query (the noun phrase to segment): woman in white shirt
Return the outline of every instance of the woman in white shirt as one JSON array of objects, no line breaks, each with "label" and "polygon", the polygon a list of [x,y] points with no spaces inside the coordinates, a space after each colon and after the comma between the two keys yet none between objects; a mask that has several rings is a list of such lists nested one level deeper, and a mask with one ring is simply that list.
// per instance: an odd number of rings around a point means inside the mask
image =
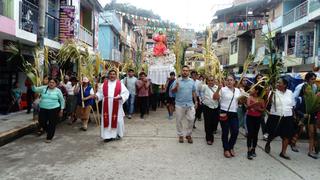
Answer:
[{"label": "woman in white shirt", "polygon": [[216,129],[218,124],[219,112],[218,105],[219,107],[219,102],[213,98],[214,93],[217,91],[218,87],[214,84],[214,80],[215,81],[213,77],[208,77],[207,80],[207,85],[203,85],[203,90],[202,101],[203,105],[204,121],[205,130],[206,136],[206,140],[208,145],[212,145],[214,141],[214,135],[213,137],[214,132]]},{"label": "woman in white shirt", "polygon": [[294,129],[293,108],[295,103],[293,94],[291,90],[287,89],[288,85],[288,81],[282,77],[277,83],[277,88],[271,97],[272,97],[271,102],[271,107],[269,116],[267,122],[267,128],[269,135],[268,140],[265,146],[265,152],[270,153],[271,148],[270,145],[271,142],[275,137],[280,136],[282,139],[282,150],[279,156],[290,161],[290,157],[286,155],[286,152],[289,141],[294,135]]},{"label": "woman in white shirt", "polygon": [[[230,158],[235,156],[234,147],[235,144],[239,133],[239,122],[237,114],[238,103],[238,99],[240,96],[240,91],[239,89],[235,87],[235,78],[233,75],[229,75],[226,80],[226,86],[221,88],[221,84],[219,87],[217,91],[214,95],[214,99],[219,100],[220,98],[220,123],[222,130],[222,140],[224,151],[224,155],[226,158]],[[229,131],[231,135],[229,136]]]},{"label": "woman in white shirt", "polygon": [[68,94],[67,99],[67,103],[66,108],[68,117],[70,118],[69,124],[71,124],[75,122],[76,120],[75,112],[77,105],[77,95],[76,97],[74,90],[75,92],[75,88],[77,85],[77,81],[76,77],[71,77],[70,80],[71,83],[69,83],[66,85],[66,89]]}]

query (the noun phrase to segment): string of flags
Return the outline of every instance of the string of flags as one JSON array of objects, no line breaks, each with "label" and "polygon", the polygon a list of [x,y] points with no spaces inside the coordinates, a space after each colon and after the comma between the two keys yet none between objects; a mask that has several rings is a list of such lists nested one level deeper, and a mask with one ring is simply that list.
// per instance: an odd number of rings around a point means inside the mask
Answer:
[{"label": "string of flags", "polygon": [[263,25],[267,24],[266,23],[266,21],[264,20],[251,20],[251,21],[235,22],[229,22],[231,23],[224,22],[224,28],[231,27],[231,28],[248,27],[252,26],[257,27]]},{"label": "string of flags", "polygon": [[137,23],[134,21],[138,21],[139,20],[147,22],[147,24],[145,25],[136,25],[137,28],[154,29],[161,28],[166,29],[172,31],[176,31],[178,28],[178,26],[173,23],[171,23],[168,21],[163,21],[159,19],[149,18],[135,15],[119,11],[114,11],[118,14],[125,16],[135,24]]}]

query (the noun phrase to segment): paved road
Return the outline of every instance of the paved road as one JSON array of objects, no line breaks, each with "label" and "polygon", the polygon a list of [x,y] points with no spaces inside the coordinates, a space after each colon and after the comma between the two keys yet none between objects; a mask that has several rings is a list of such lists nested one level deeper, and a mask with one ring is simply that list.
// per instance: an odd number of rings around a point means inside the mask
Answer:
[{"label": "paved road", "polygon": [[[291,180],[308,179],[320,180],[320,160],[309,159],[306,154],[307,143],[300,143],[301,153],[295,153],[288,151],[292,161],[281,160],[278,155],[280,148],[280,141],[275,141],[272,145],[271,155],[264,153],[261,148],[257,149],[257,159],[250,161],[246,159],[246,141],[244,137],[240,136],[235,148],[237,156],[231,159],[224,158],[221,141],[219,133],[216,137],[214,145],[210,146],[206,145],[204,138],[203,121],[197,123],[197,128],[194,132],[194,144],[179,144],[175,134],[175,121],[170,121],[165,119],[166,114],[164,108],[152,113],[144,121],[137,118],[126,120],[126,131],[125,136],[122,140],[105,143],[99,138],[99,129],[92,123],[87,132],[79,131],[80,123],[70,126],[65,123],[60,124],[57,130],[55,140],[50,144],[44,143],[44,136],[28,135],[0,148],[0,179],[77,179],[126,179],[139,180],[144,179],[179,180],[194,179],[198,180],[243,179],[268,179]],[[260,140],[259,144],[263,146],[264,142]]]}]

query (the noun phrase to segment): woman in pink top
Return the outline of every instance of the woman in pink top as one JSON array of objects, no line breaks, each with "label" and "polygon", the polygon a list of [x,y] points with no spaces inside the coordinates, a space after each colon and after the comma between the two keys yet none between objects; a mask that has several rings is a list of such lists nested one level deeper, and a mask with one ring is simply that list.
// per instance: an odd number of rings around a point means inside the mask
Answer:
[{"label": "woman in pink top", "polygon": [[248,150],[247,157],[250,161],[251,160],[255,157],[256,157],[255,149],[257,145],[258,137],[258,133],[260,128],[260,124],[263,119],[262,118],[262,114],[265,108],[265,104],[263,99],[259,97],[261,94],[263,89],[259,86],[257,86],[251,90],[250,95],[247,100],[247,116],[246,121],[248,133],[247,138],[247,144]]}]

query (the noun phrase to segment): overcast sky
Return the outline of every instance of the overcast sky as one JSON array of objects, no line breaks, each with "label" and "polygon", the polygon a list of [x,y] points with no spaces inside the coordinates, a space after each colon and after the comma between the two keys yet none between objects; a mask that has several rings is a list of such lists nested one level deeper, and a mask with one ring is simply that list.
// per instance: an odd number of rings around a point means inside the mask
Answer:
[{"label": "overcast sky", "polygon": [[[177,23],[179,25],[184,28],[193,28],[197,30],[201,30],[205,29],[205,26],[209,24],[215,11],[224,7],[231,4],[232,0],[117,0],[118,3],[129,3],[137,7],[149,10],[151,10],[155,13],[161,16],[162,19]],[[112,0],[99,0],[99,1],[103,7]]]}]

